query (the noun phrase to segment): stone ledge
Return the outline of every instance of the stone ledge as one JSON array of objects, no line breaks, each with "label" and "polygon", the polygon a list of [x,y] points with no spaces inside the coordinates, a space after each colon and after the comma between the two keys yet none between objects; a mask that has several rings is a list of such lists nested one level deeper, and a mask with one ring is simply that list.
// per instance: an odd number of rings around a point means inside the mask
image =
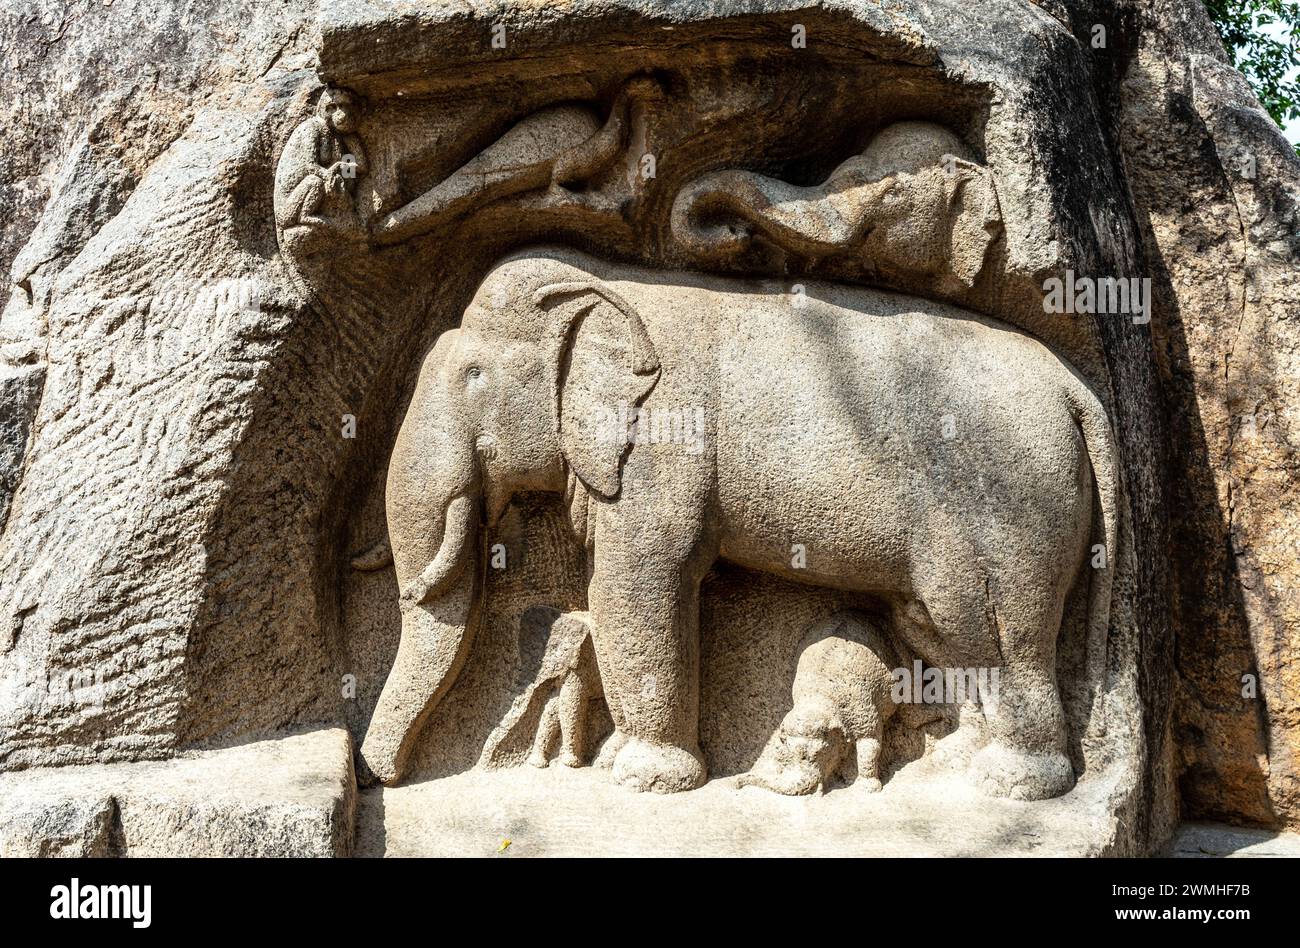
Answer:
[{"label": "stone ledge", "polygon": [[[937,58],[933,44],[915,19],[902,10],[852,0],[820,5],[809,0],[699,0],[652,5],[634,0],[574,0],[558,9],[527,0],[500,3],[477,0],[462,4],[412,3],[393,4],[390,0],[321,0],[319,74],[328,81],[364,89],[375,75],[404,72],[408,78],[475,65],[488,65],[497,70],[510,68],[522,53],[525,59],[557,53],[567,47],[618,43],[639,48],[651,41],[678,43],[693,41],[702,29],[712,37],[746,35],[764,24],[780,22],[772,37],[788,44],[789,22],[818,22],[833,42],[901,62],[929,64]],[[490,47],[493,27],[505,26],[511,53]],[[1028,12],[1015,11],[1030,30],[1040,22]]]},{"label": "stone ledge", "polygon": [[218,750],[195,752],[166,761],[43,768],[0,775],[0,857],[60,856],[305,857],[347,856],[351,852],[356,796],[350,740],[346,730],[335,728],[291,735]]},{"label": "stone ledge", "polygon": [[1179,827],[1166,854],[1170,858],[1267,858],[1300,857],[1300,834],[1246,828],[1224,824],[1208,823],[1187,823]]},{"label": "stone ledge", "polygon": [[736,789],[731,779],[717,779],[697,791],[666,796],[635,793],[612,783],[609,773],[589,768],[474,770],[424,783],[365,791],[359,795],[357,856],[431,857],[507,855],[511,856],[724,857],[855,856],[1091,856],[1128,855],[1118,819],[1101,816],[1114,789],[1101,779],[1081,785],[1063,798],[1032,803],[986,798],[959,776],[942,776],[913,765],[894,775],[879,794],[846,787],[820,796],[786,797],[755,787]]}]

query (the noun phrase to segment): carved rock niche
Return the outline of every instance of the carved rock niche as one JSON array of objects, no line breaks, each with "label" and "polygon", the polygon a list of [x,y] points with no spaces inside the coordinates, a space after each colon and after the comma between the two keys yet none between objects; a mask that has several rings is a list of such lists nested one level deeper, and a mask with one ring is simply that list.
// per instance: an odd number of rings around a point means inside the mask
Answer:
[{"label": "carved rock niche", "polygon": [[338,572],[335,636],[358,683],[346,717],[358,748],[359,846],[394,852],[482,852],[512,822],[535,850],[670,852],[717,844],[754,852],[1018,851],[1117,853],[1141,849],[1128,830],[1145,770],[1135,675],[1134,533],[1123,486],[1140,460],[1117,428],[1106,342],[1088,319],[1043,316],[1041,274],[1113,259],[1125,242],[1100,236],[1091,219],[1127,233],[1123,214],[1050,167],[1083,147],[1056,114],[1025,100],[1024,76],[1077,52],[1072,37],[1029,12],[1005,14],[1038,38],[1040,62],[1010,62],[933,22],[822,12],[644,20],[615,3],[564,21],[390,15],[361,4],[323,5],[320,85],[302,90],[302,120],[278,158],[277,241],[296,284],[365,361],[355,449],[342,471],[324,561]]},{"label": "carved rock niche", "polygon": [[[0,404],[21,407],[0,442],[0,852],[438,855],[519,854],[1148,855],[1165,846],[1177,817],[1172,633],[1163,395],[1151,327],[1129,318],[1047,311],[1044,282],[1066,274],[1143,274],[1151,213],[1127,172],[1097,63],[1054,12],[1074,5],[968,0],[725,3],[606,0],[443,4],[320,0],[318,22],[266,47],[276,59],[188,112],[184,131],[127,173],[114,151],[135,134],[110,125],[85,139],[56,177],[63,190],[14,267],[25,276],[0,319]],[[89,668],[86,688],[53,687]]]}]

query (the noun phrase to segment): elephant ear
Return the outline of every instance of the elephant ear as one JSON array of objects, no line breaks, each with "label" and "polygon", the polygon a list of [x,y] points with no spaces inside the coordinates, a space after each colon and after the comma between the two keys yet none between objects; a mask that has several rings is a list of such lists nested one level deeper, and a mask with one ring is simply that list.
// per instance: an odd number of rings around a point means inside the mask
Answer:
[{"label": "elephant ear", "polygon": [[950,251],[949,257],[954,274],[967,286],[973,286],[983,268],[988,251],[1002,226],[1002,218],[998,199],[991,175],[986,168],[962,159],[955,159],[955,174],[949,175],[949,213],[951,222]]},{"label": "elephant ear", "polygon": [[574,473],[588,489],[607,499],[615,497],[620,491],[622,462],[631,445],[624,423],[652,390],[659,377],[660,365],[652,342],[639,315],[620,296],[599,282],[551,284],[538,291],[534,301],[544,310],[556,309],[558,316],[555,325],[555,422],[561,452]]}]

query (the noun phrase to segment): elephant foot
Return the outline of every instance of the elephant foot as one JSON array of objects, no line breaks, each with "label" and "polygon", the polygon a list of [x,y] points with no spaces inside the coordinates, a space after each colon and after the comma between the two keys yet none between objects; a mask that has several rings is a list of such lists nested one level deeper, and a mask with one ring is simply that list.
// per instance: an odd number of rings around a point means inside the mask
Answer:
[{"label": "elephant foot", "polygon": [[635,790],[662,793],[680,792],[697,788],[705,782],[706,772],[702,757],[698,751],[690,751],[673,745],[652,743],[636,738],[629,738],[616,755],[613,766],[614,777],[618,782]]},{"label": "elephant foot", "polygon": [[607,770],[612,769],[618,752],[624,747],[628,739],[624,733],[615,730],[603,741],[592,764],[594,768]]},{"label": "elephant foot", "polygon": [[539,769],[545,769],[549,767],[549,761],[544,754],[534,753],[528,757],[528,763],[532,766]]},{"label": "elephant foot", "polygon": [[995,743],[982,748],[972,759],[970,772],[972,781],[976,787],[987,795],[1027,801],[1047,799],[1059,796],[1071,789],[1075,781],[1073,769],[1067,757],[1060,752],[1034,753],[1011,748]]},{"label": "elephant foot", "polygon": [[854,788],[862,792],[871,793],[879,793],[883,788],[882,781],[877,777],[865,777],[857,780],[854,784]]},{"label": "elephant foot", "polygon": [[562,750],[559,754],[556,759],[561,766],[572,768],[578,768],[583,766],[583,762],[579,755],[572,751],[566,750]]}]

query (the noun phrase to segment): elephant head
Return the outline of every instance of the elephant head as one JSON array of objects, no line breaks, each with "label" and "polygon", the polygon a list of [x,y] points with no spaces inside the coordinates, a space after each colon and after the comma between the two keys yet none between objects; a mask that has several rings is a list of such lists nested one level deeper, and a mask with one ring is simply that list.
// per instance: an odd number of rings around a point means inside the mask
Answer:
[{"label": "elephant head", "polygon": [[839,767],[847,747],[843,727],[833,707],[827,702],[814,701],[797,704],[786,716],[751,771],[738,777],[738,786],[760,786],[785,795],[806,795],[822,789],[829,776]]},{"label": "elephant head", "polygon": [[483,281],[464,314],[461,326],[444,333],[424,360],[390,460],[386,489],[389,540],[401,596],[402,630],[398,652],[360,751],[359,772],[389,784],[399,779],[420,727],[454,682],[468,654],[477,617],[483,566],[481,532],[497,523],[514,493],[521,491],[568,491],[572,496],[614,498],[619,494],[622,462],[630,444],[600,423],[610,406],[641,403],[658,380],[659,362],[641,317],[610,285],[590,272],[565,260],[562,252],[549,256],[532,253],[501,262]]},{"label": "elephant head", "polygon": [[937,163],[914,171],[892,174],[880,182],[871,213],[871,227],[862,246],[868,258],[908,274],[933,274],[947,268],[964,286],[972,287],[984,268],[986,257],[1002,226],[1000,207],[990,174],[982,166],[948,153]]},{"label": "elephant head", "polygon": [[876,134],[863,152],[844,161],[820,185],[800,186],[745,170],[711,172],[685,186],[675,199],[671,220],[673,236],[689,253],[718,263],[740,256],[757,235],[780,250],[808,260],[853,252],[904,277],[931,276],[948,269],[964,286],[973,286],[984,267],[987,254],[1003,225],[992,173],[976,162],[970,149],[952,132],[931,122],[905,121],[891,124]]}]

